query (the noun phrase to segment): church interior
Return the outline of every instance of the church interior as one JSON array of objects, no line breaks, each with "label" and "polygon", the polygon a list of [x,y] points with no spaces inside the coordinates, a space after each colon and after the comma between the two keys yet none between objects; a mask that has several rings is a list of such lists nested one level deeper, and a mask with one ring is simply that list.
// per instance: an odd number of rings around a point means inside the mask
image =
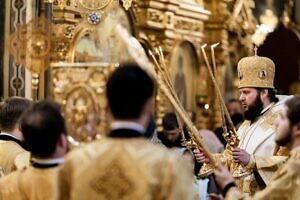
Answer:
[{"label": "church interior", "polygon": [[[121,63],[136,62],[122,36],[133,36],[143,48],[150,61],[152,52],[158,57],[158,49],[163,59],[172,84],[184,109],[196,113],[195,125],[199,128],[215,129],[223,123],[215,87],[207,67],[207,60],[213,68],[213,74],[224,100],[240,97],[237,87],[237,63],[241,58],[255,54],[273,59],[276,67],[275,88],[279,94],[296,94],[300,92],[300,0],[130,0],[0,0],[0,96],[4,98],[12,96],[18,96],[30,98],[36,101],[43,99],[52,99],[60,104],[70,133],[75,142],[89,141],[99,138],[107,132],[109,121],[107,110],[107,102],[104,94],[106,81],[111,72]],[[164,93],[158,88],[155,100],[155,119],[158,130],[161,129],[162,119],[165,113],[173,110]]]}]

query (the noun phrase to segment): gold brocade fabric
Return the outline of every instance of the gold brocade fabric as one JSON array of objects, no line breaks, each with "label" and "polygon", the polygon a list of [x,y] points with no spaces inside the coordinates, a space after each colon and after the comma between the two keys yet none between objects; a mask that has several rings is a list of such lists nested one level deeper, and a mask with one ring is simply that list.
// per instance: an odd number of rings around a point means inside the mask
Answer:
[{"label": "gold brocade fabric", "polygon": [[254,196],[252,197],[247,196],[239,191],[237,188],[233,188],[228,191],[225,198],[229,200],[236,199],[243,199],[266,200],[273,200],[277,199],[284,200],[293,200],[300,199],[300,188],[299,190],[300,182],[300,147],[298,147],[291,151],[291,156],[283,166],[275,173],[265,189],[261,191],[256,192]]},{"label": "gold brocade fabric", "polygon": [[30,153],[24,150],[21,146],[16,143],[12,141],[4,141],[0,140],[0,177],[1,177],[10,173],[18,169],[22,169],[28,166],[29,166],[30,154]]},{"label": "gold brocade fabric", "polygon": [[245,57],[240,60],[238,64],[238,75],[239,81],[238,88],[252,87],[253,88],[274,88],[273,81],[274,81],[275,71],[275,66],[274,62],[270,59],[266,57],[255,56],[251,56],[249,57]]},{"label": "gold brocade fabric", "polygon": [[288,148],[280,146],[279,148],[278,146],[278,149],[275,149],[277,150],[273,153],[277,156],[288,156],[289,155],[289,151]]},{"label": "gold brocade fabric", "polygon": [[[268,184],[272,176],[277,169],[286,161],[287,157],[287,150],[281,147],[276,147],[275,140],[275,122],[280,112],[283,107],[284,103],[289,97],[287,96],[280,96],[280,101],[270,106],[255,122],[251,123],[249,121],[245,121],[240,127],[238,131],[238,135],[240,142],[238,147],[247,151],[251,156],[250,162],[250,166],[243,166],[250,174],[239,177],[236,177],[235,179],[238,189],[246,193],[253,195],[256,190],[262,189],[264,185]],[[234,173],[236,169],[236,165],[233,160],[229,160],[227,165],[231,172]]]},{"label": "gold brocade fabric", "polygon": [[194,181],[191,168],[176,154],[167,150],[163,147],[157,146],[144,139],[126,139],[106,138],[87,145],[82,149],[75,150],[68,155],[60,174],[61,194],[60,199],[113,199],[117,200],[122,199],[156,200],[165,199],[183,199],[187,200],[191,199],[195,199],[195,192],[193,186]]},{"label": "gold brocade fabric", "polygon": [[54,167],[45,169],[41,169],[29,167],[27,169],[14,172],[0,179],[0,199],[3,200],[54,200],[58,199],[58,167]]}]

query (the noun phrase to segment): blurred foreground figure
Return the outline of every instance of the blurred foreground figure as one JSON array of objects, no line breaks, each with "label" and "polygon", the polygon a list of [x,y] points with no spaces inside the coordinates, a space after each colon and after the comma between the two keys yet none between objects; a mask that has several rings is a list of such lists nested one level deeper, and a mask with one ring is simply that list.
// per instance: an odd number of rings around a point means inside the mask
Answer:
[{"label": "blurred foreground figure", "polygon": [[170,199],[174,200],[178,199],[192,199],[196,196],[193,186],[193,175],[187,163],[175,153],[170,152],[166,148],[153,144],[147,140],[144,134],[154,109],[154,83],[147,73],[137,66],[133,64],[121,66],[112,74],[107,83],[106,94],[113,119],[111,126],[111,131],[108,137],[87,145],[81,149],[74,150],[68,156],[61,172],[61,199],[112,199],[116,200],[123,199],[144,199],[151,200]]},{"label": "blurred foreground figure", "polygon": [[32,102],[27,99],[19,97],[10,97],[1,102],[0,109],[0,128],[1,132],[0,137],[0,177],[4,176],[18,169],[22,169],[29,165],[30,153],[24,149],[26,149],[25,145],[23,141],[23,135],[19,128],[19,123],[18,121],[22,113],[30,106]]},{"label": "blurred foreground figure", "polygon": [[24,113],[21,120],[21,129],[23,133],[25,141],[31,153],[32,161],[32,166],[25,169],[14,172],[4,177],[0,181],[0,199],[15,200],[40,200],[44,199],[50,200],[54,200],[58,199],[58,172],[59,166],[64,160],[64,156],[67,149],[66,130],[64,120],[60,113],[59,106],[53,102],[41,101],[32,106],[29,110]]}]

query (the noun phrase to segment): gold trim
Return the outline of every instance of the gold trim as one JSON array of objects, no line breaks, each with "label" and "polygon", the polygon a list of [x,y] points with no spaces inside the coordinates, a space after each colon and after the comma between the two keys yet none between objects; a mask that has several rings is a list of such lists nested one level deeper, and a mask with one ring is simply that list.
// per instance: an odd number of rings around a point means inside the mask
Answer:
[{"label": "gold trim", "polygon": [[[90,11],[101,10],[105,8],[110,4],[111,4],[113,0],[103,0],[99,1],[93,0],[79,0],[77,1],[79,6],[88,11]],[[94,6],[88,6],[87,4],[89,3],[93,5]],[[91,1],[93,2],[88,2]]]}]

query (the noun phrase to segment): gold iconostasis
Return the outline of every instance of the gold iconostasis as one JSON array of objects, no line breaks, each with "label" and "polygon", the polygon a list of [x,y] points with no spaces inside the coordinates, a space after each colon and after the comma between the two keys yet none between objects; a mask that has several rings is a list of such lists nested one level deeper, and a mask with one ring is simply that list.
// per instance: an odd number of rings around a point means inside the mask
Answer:
[{"label": "gold iconostasis", "polygon": [[[213,128],[220,125],[221,121],[220,115],[215,112],[219,108],[214,89],[201,54],[201,46],[206,43],[211,44],[218,42],[221,44],[216,48],[216,68],[215,75],[223,93],[227,87],[227,95],[234,82],[225,80],[233,76],[230,63],[229,32],[229,23],[232,32],[243,33],[243,37],[237,37],[236,42],[244,46],[243,52],[247,51],[252,45],[245,45],[249,31],[253,26],[242,26],[244,22],[252,25],[252,21],[242,20],[237,20],[230,18],[233,6],[228,6],[225,1],[215,0],[206,1],[196,0],[107,0],[100,1],[88,0],[50,0],[38,1],[12,0],[8,6],[12,8],[6,12],[11,16],[10,20],[6,19],[6,33],[17,31],[18,24],[13,24],[13,19],[17,19],[19,24],[25,24],[38,16],[44,16],[52,23],[51,34],[51,47],[47,71],[39,73],[38,99],[51,98],[60,103],[67,121],[69,132],[75,141],[89,141],[100,137],[105,134],[108,128],[109,117],[107,113],[107,104],[104,94],[106,81],[109,75],[121,62],[134,62],[124,43],[116,32],[115,27],[120,24],[141,43],[146,53],[157,48],[162,49],[171,79],[180,100],[186,110],[194,111],[197,115],[196,124],[199,128]],[[15,95],[31,97],[32,93],[32,73],[20,64],[16,64],[7,51],[4,58],[5,73],[4,88],[9,88],[4,92],[4,96],[11,96]],[[156,93],[156,120],[159,128],[163,114],[172,108],[160,89]],[[252,10],[247,3],[241,6],[246,11]],[[238,18],[243,19],[241,14]]]},{"label": "gold iconostasis", "polygon": [[[196,97],[199,91],[206,91],[199,82],[200,78],[200,54],[198,50],[203,40],[204,21],[208,19],[210,12],[204,9],[203,5],[195,2],[173,1],[133,1],[131,6],[127,11],[122,1],[107,1],[107,6],[99,6],[95,8],[85,0],[84,5],[76,7],[71,3],[66,7],[63,15],[58,5],[53,4],[53,22],[59,32],[64,34],[55,36],[64,42],[64,48],[53,53],[54,57],[59,51],[60,55],[53,59],[51,70],[51,92],[50,96],[63,105],[63,110],[69,125],[69,129],[74,139],[80,141],[93,140],[106,132],[108,123],[107,108],[104,93],[106,80],[111,71],[120,63],[134,61],[127,50],[126,46],[115,31],[115,27],[120,23],[132,35],[138,39],[143,46],[146,52],[157,47],[162,48],[169,67],[168,71],[174,84],[178,90],[176,91],[185,108],[197,111]],[[156,117],[159,126],[163,113],[173,110],[162,93],[157,90],[156,105]],[[62,15],[70,17],[61,19]],[[77,15],[77,11],[85,12]],[[65,30],[71,31],[66,35]],[[96,21],[91,22],[92,18]]]}]

